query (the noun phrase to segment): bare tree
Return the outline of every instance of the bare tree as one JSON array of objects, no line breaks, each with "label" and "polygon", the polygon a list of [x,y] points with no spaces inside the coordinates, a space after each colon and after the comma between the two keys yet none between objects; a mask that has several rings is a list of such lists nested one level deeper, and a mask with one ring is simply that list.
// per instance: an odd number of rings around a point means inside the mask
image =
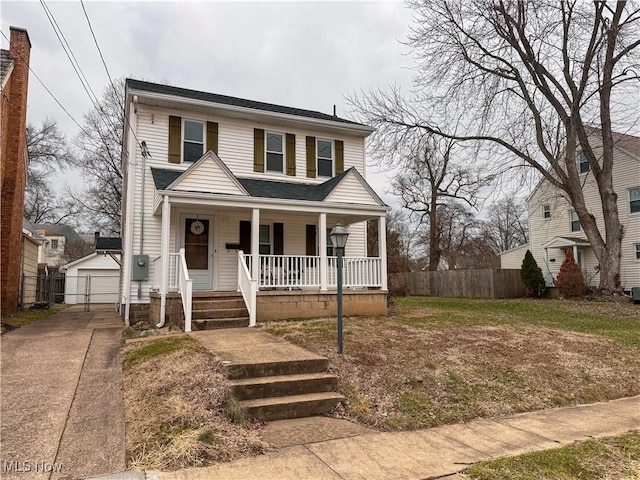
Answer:
[{"label": "bare tree", "polygon": [[416,144],[415,149],[403,163],[403,168],[391,181],[392,191],[401,198],[403,207],[417,215],[421,223],[429,222],[428,235],[429,270],[433,271],[437,270],[443,251],[441,241],[442,230],[439,216],[449,208],[454,200],[464,203],[471,207],[475,206],[479,189],[489,181],[490,177],[482,178],[478,171],[454,161],[456,143],[452,141],[444,141],[432,135],[423,135]]},{"label": "bare tree", "polygon": [[120,232],[122,186],[122,154],[124,119],[124,79],[118,79],[114,85],[105,88],[103,95],[94,109],[85,114],[83,127],[74,142],[80,153],[76,164],[89,186],[81,193],[68,191],[69,195],[82,205],[88,216],[89,225],[94,229],[116,235]]},{"label": "bare tree", "polygon": [[[393,87],[390,92],[374,91],[352,100],[355,109],[375,126],[389,129],[401,127],[426,132],[480,147],[485,158],[491,156],[505,166],[526,166],[534,169],[548,182],[563,193],[573,206],[600,265],[600,290],[620,292],[620,259],[623,230],[618,214],[617,195],[612,182],[614,136],[612,110],[619,125],[638,124],[637,88],[640,71],[637,52],[640,41],[640,10],[637,2],[526,0],[448,2],[444,0],[408,0],[415,13],[408,41],[418,58],[415,96],[408,101]],[[585,155],[599,190],[602,207],[590,211],[586,206],[576,160],[579,151]],[[604,232],[597,226],[597,216],[604,223]]]},{"label": "bare tree", "polygon": [[[386,223],[387,261],[389,273],[405,272],[410,271],[412,261],[413,251],[417,239],[415,229],[410,223],[406,215],[403,211],[396,209],[387,213],[386,218]],[[378,256],[378,220],[367,221],[367,251],[369,256]]]},{"label": "bare tree", "polygon": [[487,240],[495,253],[499,253],[527,243],[528,239],[528,234],[527,213],[523,204],[513,197],[507,197],[491,204],[488,210],[489,214],[488,220],[484,222],[483,227],[484,236]]},{"label": "bare tree", "polygon": [[33,223],[60,223],[77,217],[80,212],[79,206],[58,194],[54,189],[50,179],[52,175],[64,170],[74,163],[74,158],[64,135],[60,130],[55,120],[45,119],[39,127],[29,124],[26,128],[26,139],[29,162],[27,183],[25,191],[25,217]]}]

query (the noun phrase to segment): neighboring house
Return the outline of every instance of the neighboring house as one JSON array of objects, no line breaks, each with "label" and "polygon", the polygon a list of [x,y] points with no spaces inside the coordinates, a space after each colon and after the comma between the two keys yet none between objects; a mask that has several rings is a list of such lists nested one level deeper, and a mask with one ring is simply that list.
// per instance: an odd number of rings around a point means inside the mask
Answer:
[{"label": "neighboring house", "polygon": [[21,265],[20,274],[21,280],[20,284],[19,305],[21,309],[25,309],[36,303],[37,299],[38,264],[39,250],[44,242],[44,238],[38,234],[35,228],[27,219],[23,219],[22,249],[21,254]]},{"label": "neighboring house", "polygon": [[[577,262],[581,266],[588,284],[597,287],[599,280],[598,261],[594,254],[572,207],[564,195],[548,182],[542,180],[527,201],[530,238],[529,244],[501,253],[501,268],[520,268],[526,249],[530,250],[543,272],[548,286],[553,285],[565,256],[566,249],[571,248]],[[621,285],[625,291],[630,291],[632,287],[640,286],[640,137],[615,133],[613,176],[613,184],[618,197],[618,208],[620,221],[624,228],[624,236],[622,240],[621,276]],[[601,210],[599,194],[594,178],[590,173],[588,164],[580,153],[576,160],[584,185],[583,190],[587,209],[595,215]],[[599,230],[604,234],[603,220],[601,215],[597,219]]]},{"label": "neighboring house", "polygon": [[[312,316],[335,312],[336,258],[327,235],[338,222],[347,227],[350,233],[345,254],[345,313],[386,313],[386,271],[385,214],[389,209],[365,180],[365,139],[374,129],[328,114],[128,79],[126,83],[126,123],[124,145],[122,302],[126,322],[137,311],[151,310],[152,320],[165,322],[168,298],[175,289],[181,292],[184,315],[191,309],[191,290],[198,292],[241,292],[253,324],[256,319]],[[379,220],[379,257],[366,258],[366,220]]]},{"label": "neighboring house", "polygon": [[44,240],[39,257],[39,263],[45,263],[50,267],[59,267],[71,259],[82,257],[90,248],[74,228],[68,225],[58,224],[35,224],[36,231],[44,238]]},{"label": "neighboring house", "polygon": [[2,314],[13,313],[18,309],[23,235],[24,196],[27,177],[28,157],[26,145],[26,119],[30,50],[31,46],[27,30],[10,27],[10,50],[0,50],[1,114],[0,137],[0,189],[1,221],[0,304]]},{"label": "neighboring house", "polygon": [[100,237],[97,233],[94,238],[95,242],[95,252],[75,261],[68,263],[61,268],[65,273],[65,295],[64,300],[66,304],[89,303],[93,304],[100,303],[106,303],[117,304],[119,297],[121,238]]}]

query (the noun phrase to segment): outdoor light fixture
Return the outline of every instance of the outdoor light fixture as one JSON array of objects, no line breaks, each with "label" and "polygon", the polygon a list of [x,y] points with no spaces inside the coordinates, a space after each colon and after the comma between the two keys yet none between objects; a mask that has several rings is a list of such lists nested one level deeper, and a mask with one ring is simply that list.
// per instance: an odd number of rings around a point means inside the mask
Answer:
[{"label": "outdoor light fixture", "polygon": [[342,257],[349,233],[347,229],[339,223],[330,231],[329,236],[337,254],[337,302],[338,326],[338,353],[343,354],[343,324],[342,301],[342,288],[343,284],[342,267]]}]

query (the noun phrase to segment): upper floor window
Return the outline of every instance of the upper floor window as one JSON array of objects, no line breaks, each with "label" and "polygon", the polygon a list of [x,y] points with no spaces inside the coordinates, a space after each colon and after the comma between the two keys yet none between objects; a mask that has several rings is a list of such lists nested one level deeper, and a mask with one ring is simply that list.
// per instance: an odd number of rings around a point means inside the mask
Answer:
[{"label": "upper floor window", "polygon": [[282,134],[270,132],[266,132],[266,170],[274,172],[283,172],[284,158],[284,141]]},{"label": "upper floor window", "polygon": [[57,250],[58,248],[58,240],[56,239],[52,239],[50,242],[50,249],[53,250]]},{"label": "upper floor window", "polygon": [[317,139],[317,166],[318,176],[332,177],[333,175],[334,154],[333,141],[328,140]]},{"label": "upper floor window", "polygon": [[581,227],[579,219],[577,213],[574,211],[570,211],[570,216],[571,232],[577,232],[581,231]]},{"label": "upper floor window", "polygon": [[635,258],[636,260],[640,260],[640,243],[636,243],[638,244],[635,244]]},{"label": "upper floor window", "polygon": [[581,173],[585,173],[589,171],[590,170],[590,166],[588,162],[588,160],[585,154],[581,152],[578,157],[579,167],[579,172]]},{"label": "upper floor window", "polygon": [[637,187],[629,189],[629,201],[630,213],[640,212],[640,187]]},{"label": "upper floor window", "polygon": [[193,121],[189,120],[184,120],[183,137],[183,162],[193,162],[198,160],[204,155],[204,122]]},{"label": "upper floor window", "polygon": [[546,204],[542,206],[542,214],[544,219],[548,219],[551,218],[551,209],[550,205]]}]

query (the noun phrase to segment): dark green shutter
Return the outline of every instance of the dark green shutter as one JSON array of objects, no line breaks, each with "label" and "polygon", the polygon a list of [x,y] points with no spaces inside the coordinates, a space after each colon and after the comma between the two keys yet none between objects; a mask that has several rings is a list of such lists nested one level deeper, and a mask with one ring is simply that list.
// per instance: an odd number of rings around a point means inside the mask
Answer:
[{"label": "dark green shutter", "polygon": [[317,233],[316,224],[310,225],[306,225],[306,256],[313,256],[317,255]]},{"label": "dark green shutter", "polygon": [[239,239],[240,249],[246,254],[251,254],[251,221],[240,221],[239,228]]},{"label": "dark green shutter", "polygon": [[336,161],[335,170],[336,176],[344,172],[344,145],[343,141],[339,140],[335,140]]},{"label": "dark green shutter", "polygon": [[316,178],[316,141],[315,137],[307,136],[306,139],[306,152],[307,174],[307,178]]},{"label": "dark green shutter", "polygon": [[274,255],[284,255],[284,223],[273,223],[273,232],[274,238],[273,236],[274,247],[273,251]]},{"label": "dark green shutter", "polygon": [[290,176],[296,176],[296,168],[295,135],[287,133],[286,136],[286,174]]},{"label": "dark green shutter", "polygon": [[168,157],[169,163],[174,163],[178,164],[181,163],[181,145],[182,141],[181,126],[181,117],[175,116],[169,116],[169,140]]},{"label": "dark green shutter", "polygon": [[217,154],[218,152],[218,122],[207,122],[207,142],[206,151],[210,150]]},{"label": "dark green shutter", "polygon": [[265,172],[265,137],[263,129],[254,129],[254,172]]}]

